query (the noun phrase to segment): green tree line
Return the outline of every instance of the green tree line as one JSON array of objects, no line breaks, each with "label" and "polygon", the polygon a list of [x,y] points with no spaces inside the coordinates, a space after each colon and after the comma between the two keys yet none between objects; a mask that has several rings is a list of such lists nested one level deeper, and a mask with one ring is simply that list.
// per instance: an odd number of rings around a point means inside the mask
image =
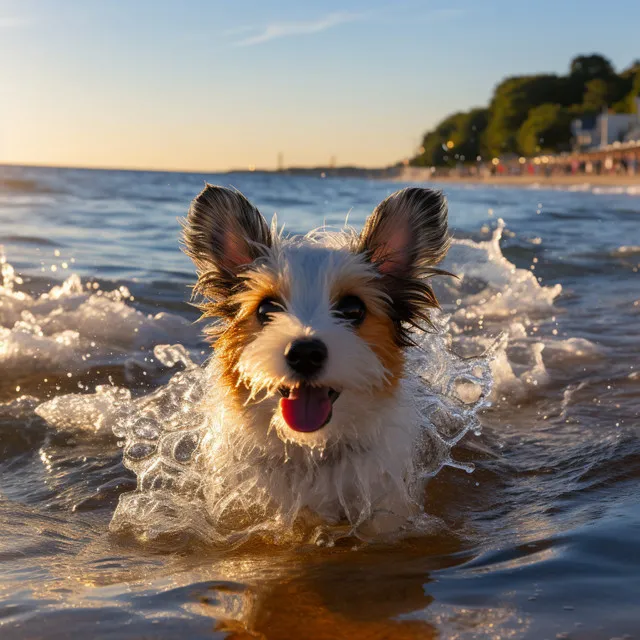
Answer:
[{"label": "green tree line", "polygon": [[528,156],[538,153],[552,153],[569,149],[571,142],[570,121],[577,117],[596,115],[606,107],[618,113],[632,113],[635,109],[634,98],[640,95],[640,59],[620,73],[616,73],[610,61],[598,54],[578,56],[571,61],[568,75],[543,74],[530,76],[517,76],[506,78],[496,86],[489,106],[449,115],[432,130],[425,134],[420,151],[410,162],[413,166],[437,166],[450,165],[460,162],[475,162],[479,155],[484,159],[510,153]]}]

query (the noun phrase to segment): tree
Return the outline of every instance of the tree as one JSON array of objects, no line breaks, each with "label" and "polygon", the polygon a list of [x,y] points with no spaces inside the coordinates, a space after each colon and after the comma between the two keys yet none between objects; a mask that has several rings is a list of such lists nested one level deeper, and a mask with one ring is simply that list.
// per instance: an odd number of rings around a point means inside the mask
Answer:
[{"label": "tree", "polygon": [[611,93],[609,84],[604,79],[596,78],[587,82],[582,104],[584,113],[595,113],[599,112],[609,104],[609,100]]},{"label": "tree", "polygon": [[593,79],[602,79],[607,80],[616,74],[611,63],[608,59],[601,55],[597,54],[581,55],[574,58],[570,64],[570,76],[579,79],[584,84]]},{"label": "tree", "polygon": [[548,102],[556,101],[561,93],[562,79],[554,75],[509,77],[496,87],[489,109],[489,122],[484,138],[484,142],[489,153],[496,156],[506,152],[514,153],[518,151],[517,134],[519,128],[527,118],[530,110],[535,107]]},{"label": "tree", "polygon": [[519,150],[523,155],[533,155],[538,152],[550,152],[562,150],[568,148],[571,138],[570,124],[572,117],[567,109],[557,104],[543,104],[531,110],[527,118],[518,131],[517,137]]},{"label": "tree", "polygon": [[464,161],[473,160],[484,151],[481,146],[482,135],[487,123],[488,109],[474,109],[468,112],[460,112],[450,115],[438,124],[434,130],[427,133],[424,137],[422,145],[424,150],[410,162],[417,166],[439,166]]},{"label": "tree", "polygon": [[[600,102],[597,95],[604,95],[606,105],[611,100],[620,100],[625,92],[616,84],[619,79],[614,70],[610,61],[606,58],[598,54],[576,56],[570,63],[570,72],[566,79],[565,95],[571,99],[568,104],[577,105],[588,103],[581,109],[575,109],[583,114],[594,113],[593,104]],[[587,97],[589,83],[598,80],[598,85],[593,85],[592,95]],[[605,105],[601,105],[594,110],[599,111]],[[606,84],[607,89],[603,90]]]},{"label": "tree", "polygon": [[499,156],[505,153],[534,154],[539,147],[546,151],[557,151],[568,147],[571,118],[597,113],[606,107],[622,114],[635,112],[635,98],[640,95],[640,59],[617,75],[611,62],[601,54],[578,55],[571,61],[569,74],[562,76],[545,74],[530,76],[517,76],[506,78],[496,86],[488,109],[475,109],[450,115],[424,136],[423,149],[411,162],[420,166],[444,165],[460,161],[472,161],[479,155]]},{"label": "tree", "polygon": [[465,114],[464,118],[460,118],[456,135],[452,138],[455,144],[455,149],[459,155],[467,160],[475,160],[478,156],[482,156],[485,152],[482,141],[484,132],[487,126],[488,120],[488,109],[484,108],[476,108]]},{"label": "tree", "polygon": [[629,67],[624,70],[611,81],[607,104],[617,113],[636,113],[636,99],[640,94],[640,60],[635,60]]}]

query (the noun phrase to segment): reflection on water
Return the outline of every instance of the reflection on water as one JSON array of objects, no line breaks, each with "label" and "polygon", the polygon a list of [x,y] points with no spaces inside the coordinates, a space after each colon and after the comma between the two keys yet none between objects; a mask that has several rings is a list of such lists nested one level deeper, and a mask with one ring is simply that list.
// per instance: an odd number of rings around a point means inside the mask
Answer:
[{"label": "reflection on water", "polygon": [[[351,208],[350,223],[360,225],[375,203],[398,186],[392,183],[253,175],[223,176],[3,168],[0,212],[5,249],[0,304],[0,638],[174,638],[180,635],[201,638],[547,638],[604,639],[637,633],[640,626],[640,573],[638,563],[640,456],[640,384],[639,199],[627,194],[457,187],[447,188],[457,240],[445,265],[463,278],[439,283],[451,351],[464,358],[490,352],[493,379],[492,406],[481,413],[482,433],[467,433],[451,452],[456,463],[475,466],[473,474],[447,465],[428,482],[424,497],[430,528],[393,544],[369,544],[347,534],[331,548],[305,543],[276,546],[250,539],[238,548],[215,548],[174,528],[162,545],[140,544],[131,537],[107,532],[119,499],[136,489],[136,478],[122,463],[122,449],[112,431],[118,408],[138,417],[145,402],[174,388],[183,362],[204,363],[208,353],[186,300],[192,276],[190,263],[177,250],[177,218],[205,179],[236,185],[293,230],[305,230],[322,222],[341,223]],[[424,368],[425,377],[432,386],[449,378],[436,375],[448,368]],[[157,421],[137,425],[146,442],[153,442]],[[473,388],[456,385],[458,398],[473,397]],[[438,423],[443,435],[454,436],[456,424]],[[183,345],[176,353],[162,344]]]}]

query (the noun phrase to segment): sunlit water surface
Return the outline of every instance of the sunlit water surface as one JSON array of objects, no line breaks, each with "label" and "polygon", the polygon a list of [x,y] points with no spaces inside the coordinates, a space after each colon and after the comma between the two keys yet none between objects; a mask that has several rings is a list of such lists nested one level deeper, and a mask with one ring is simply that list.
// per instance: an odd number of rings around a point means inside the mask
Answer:
[{"label": "sunlit water surface", "polygon": [[[431,424],[444,445],[430,468],[445,464],[426,485],[424,520],[412,535],[383,543],[346,535],[330,547],[310,537],[247,536],[225,546],[195,503],[191,512],[177,491],[173,496],[182,509],[146,517],[123,497],[136,495],[136,471],[142,474],[172,443],[166,462],[188,478],[199,476],[189,465],[202,425],[184,406],[196,400],[208,351],[188,299],[192,265],[178,249],[178,219],[206,180],[239,188],[270,218],[274,211],[289,232],[302,232],[323,224],[360,226],[375,204],[399,186],[395,183],[271,175],[204,175],[1,167],[0,172],[0,243],[4,245],[0,314],[0,638],[251,638],[608,638],[640,635],[640,200],[636,190],[579,188],[564,190],[445,186],[456,240],[445,265],[462,279],[437,284],[443,307],[441,335],[428,337],[418,373],[425,378],[425,393],[453,409],[450,384],[469,361],[492,370],[491,406],[467,405],[466,425]],[[144,500],[156,499],[145,484],[138,489]],[[477,385],[487,391],[491,384],[482,377]]]}]

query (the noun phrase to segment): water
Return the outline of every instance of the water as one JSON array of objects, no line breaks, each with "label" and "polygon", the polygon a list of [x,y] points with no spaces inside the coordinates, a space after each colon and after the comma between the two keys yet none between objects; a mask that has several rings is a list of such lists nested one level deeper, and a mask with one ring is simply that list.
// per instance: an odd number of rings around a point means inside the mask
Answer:
[{"label": "water", "polygon": [[[0,632],[2,638],[59,638],[286,637],[609,638],[640,634],[640,498],[640,286],[640,199],[633,191],[517,189],[445,185],[456,241],[444,266],[464,277],[457,283],[440,281],[438,292],[443,303],[442,334],[426,341],[427,355],[414,366],[425,379],[425,413],[437,437],[425,499],[425,517],[402,539],[365,541],[347,531],[330,547],[319,538],[262,536],[217,540],[202,510],[171,494],[179,509],[149,516],[143,509],[117,507],[120,496],[135,496],[136,476],[149,459],[129,447],[188,435],[203,424],[193,411],[178,419],[187,392],[196,399],[208,350],[187,297],[194,277],[190,261],[177,250],[180,217],[205,180],[239,187],[269,218],[275,210],[287,231],[305,231],[323,223],[360,225],[376,203],[399,186],[395,183],[253,174],[225,176],[1,167],[0,172],[0,240],[5,250],[0,306]],[[491,407],[482,409],[477,388],[489,389],[485,378],[452,391],[451,384],[470,363],[492,369]],[[202,480],[189,463],[189,439],[170,455],[181,460],[182,479]],[[454,394],[468,402],[465,424],[445,419],[461,407]],[[452,413],[429,413],[436,402]],[[142,499],[154,497],[142,487]]]}]

